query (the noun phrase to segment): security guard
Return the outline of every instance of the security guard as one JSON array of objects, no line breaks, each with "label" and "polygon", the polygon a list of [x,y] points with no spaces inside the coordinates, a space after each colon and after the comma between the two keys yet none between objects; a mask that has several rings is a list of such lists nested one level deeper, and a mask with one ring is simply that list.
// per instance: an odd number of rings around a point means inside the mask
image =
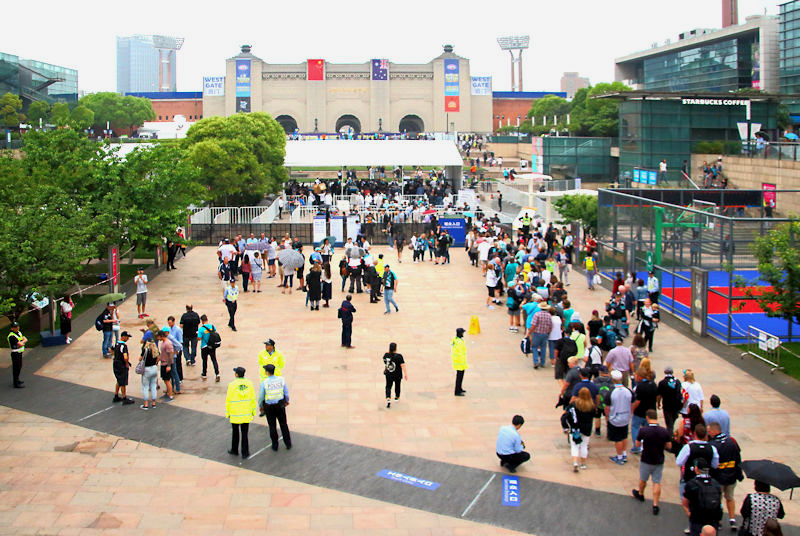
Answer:
[{"label": "security guard", "polygon": [[267,377],[264,369],[264,365],[271,364],[275,365],[275,376],[282,376],[282,370],[285,366],[285,359],[282,353],[275,348],[275,341],[271,338],[264,341],[265,349],[259,353],[258,358],[259,372],[260,382],[263,382]]},{"label": "security guard", "polygon": [[249,458],[249,443],[248,438],[249,424],[254,418],[257,406],[254,387],[251,381],[245,378],[245,368],[237,366],[234,370],[236,377],[228,386],[226,400],[226,417],[230,420],[232,427],[232,437],[231,448],[227,453],[238,456],[241,429],[241,454],[243,459]]},{"label": "security guard", "polygon": [[281,432],[286,448],[290,450],[292,446],[290,433],[286,419],[285,407],[289,405],[289,394],[288,387],[283,377],[275,375],[275,367],[272,363],[264,366],[267,376],[261,384],[258,398],[261,409],[261,415],[266,415],[273,451],[278,451],[278,435],[276,421],[280,424]]},{"label": "security guard", "polygon": [[453,369],[456,370],[455,396],[464,396],[466,391],[462,389],[462,384],[464,372],[468,367],[466,359],[466,345],[463,336],[465,331],[463,327],[456,330],[456,335],[451,342],[451,356]]},{"label": "security guard", "polygon": [[24,382],[19,379],[22,366],[22,355],[25,349],[25,345],[28,339],[20,333],[20,325],[16,322],[12,322],[10,326],[11,330],[8,335],[8,341],[11,352],[13,383],[13,388],[25,388]]},{"label": "security guard", "polygon": [[530,232],[531,218],[526,211],[523,216],[518,219],[522,222],[521,231],[526,242],[530,237]]}]

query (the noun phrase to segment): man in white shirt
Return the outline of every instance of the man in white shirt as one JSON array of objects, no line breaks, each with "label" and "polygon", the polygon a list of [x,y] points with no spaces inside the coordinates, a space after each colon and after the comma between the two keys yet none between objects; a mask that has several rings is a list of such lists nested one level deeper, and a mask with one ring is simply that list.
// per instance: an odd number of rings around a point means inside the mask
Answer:
[{"label": "man in white shirt", "polygon": [[138,316],[140,319],[149,316],[145,313],[147,292],[148,277],[144,273],[143,269],[139,267],[137,274],[134,278],[137,290],[136,299]]},{"label": "man in white shirt", "polygon": [[230,240],[226,238],[223,240],[223,244],[218,248],[218,253],[219,251],[221,261],[228,264],[233,260],[237,250],[231,243],[230,245]]},{"label": "man in white shirt", "polygon": [[492,242],[488,237],[478,238],[478,245],[477,245],[479,257],[480,263],[481,261],[482,273],[485,275],[488,265],[488,257],[489,251],[492,246]]}]

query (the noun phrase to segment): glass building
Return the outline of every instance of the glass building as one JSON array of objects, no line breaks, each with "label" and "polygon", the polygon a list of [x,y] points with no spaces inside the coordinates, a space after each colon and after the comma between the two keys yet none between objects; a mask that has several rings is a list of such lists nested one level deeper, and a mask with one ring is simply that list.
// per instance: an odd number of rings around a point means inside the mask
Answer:
[{"label": "glass building", "polygon": [[[787,94],[800,94],[800,0],[794,0],[780,5],[780,12],[779,16],[780,22],[779,34],[780,52],[780,92]],[[800,102],[794,101],[788,103],[794,124],[800,122]]]},{"label": "glass building", "polygon": [[10,92],[20,96],[23,101],[23,109],[27,109],[30,103],[36,101],[44,101],[50,104],[57,102],[76,102],[78,97],[78,74],[77,70],[50,64],[36,60],[22,59],[15,55],[0,52],[0,95]]},{"label": "glass building", "polygon": [[606,180],[616,175],[615,159],[610,156],[612,138],[568,137],[558,137],[550,136],[541,138],[542,144],[543,172],[556,178],[569,178],[580,177],[586,181]]},{"label": "glass building", "polygon": [[117,93],[124,94],[132,92],[159,92],[163,91],[176,92],[176,53],[182,45],[184,39],[164,36],[152,36],[136,35],[128,37],[117,37]]}]

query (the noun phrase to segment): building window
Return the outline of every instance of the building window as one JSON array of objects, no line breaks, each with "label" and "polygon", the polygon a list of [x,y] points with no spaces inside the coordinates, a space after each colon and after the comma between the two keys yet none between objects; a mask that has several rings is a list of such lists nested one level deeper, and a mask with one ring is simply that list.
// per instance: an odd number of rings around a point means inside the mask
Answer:
[{"label": "building window", "polygon": [[162,120],[162,116],[159,115],[158,118],[159,122],[160,121]]}]

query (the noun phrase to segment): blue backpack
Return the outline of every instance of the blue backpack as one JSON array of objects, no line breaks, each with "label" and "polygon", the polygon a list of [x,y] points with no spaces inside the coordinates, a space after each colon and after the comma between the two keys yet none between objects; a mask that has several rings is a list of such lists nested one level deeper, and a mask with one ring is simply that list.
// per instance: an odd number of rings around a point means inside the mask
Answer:
[{"label": "blue backpack", "polygon": [[526,338],[523,338],[520,344],[520,349],[523,354],[527,355],[532,353],[530,340],[528,337],[524,337]]}]

